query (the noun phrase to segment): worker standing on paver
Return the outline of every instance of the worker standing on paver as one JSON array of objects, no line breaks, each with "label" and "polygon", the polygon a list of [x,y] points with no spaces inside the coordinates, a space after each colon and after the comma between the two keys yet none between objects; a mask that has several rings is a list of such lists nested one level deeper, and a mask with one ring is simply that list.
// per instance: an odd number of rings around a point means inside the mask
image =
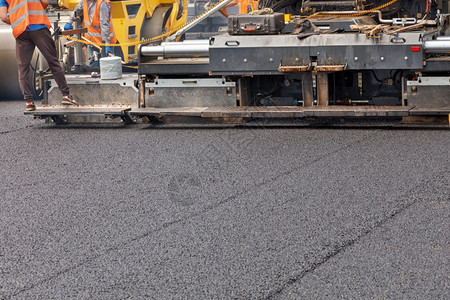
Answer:
[{"label": "worker standing on paver", "polygon": [[[104,44],[116,44],[117,40],[112,23],[111,12],[111,5],[109,0],[81,0],[74,10],[71,16],[71,21],[65,24],[64,30],[74,29],[72,25],[76,18],[83,16],[84,25],[88,31],[85,36],[89,41],[97,45]],[[107,46],[103,49],[105,50],[102,56],[114,55],[114,47]],[[99,49],[92,45],[88,45],[88,57],[93,57],[94,51]],[[98,61],[94,60],[90,65],[90,67],[98,67]]]},{"label": "worker standing on paver", "polygon": [[69,91],[63,68],[58,60],[55,43],[49,30],[51,27],[49,19],[45,14],[45,9],[48,5],[48,0],[0,0],[0,17],[2,21],[12,26],[12,31],[16,41],[16,55],[19,78],[19,86],[26,102],[26,110],[31,111],[35,110],[35,106],[29,77],[30,65],[36,45],[47,61],[50,69],[57,84],[63,95],[62,103],[67,105],[76,103]]},{"label": "worker standing on paver", "polygon": [[247,14],[253,11],[259,10],[258,9],[258,1],[252,0],[233,0],[224,7],[218,10],[227,18],[229,17],[229,14],[226,8],[238,5],[239,7],[239,14]]}]

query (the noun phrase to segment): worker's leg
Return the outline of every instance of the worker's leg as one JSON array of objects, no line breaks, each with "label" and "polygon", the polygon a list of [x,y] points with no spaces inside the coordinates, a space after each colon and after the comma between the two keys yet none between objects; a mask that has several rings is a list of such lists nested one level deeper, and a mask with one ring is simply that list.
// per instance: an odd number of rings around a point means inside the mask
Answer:
[{"label": "worker's leg", "polygon": [[108,49],[109,53],[111,53],[114,57],[115,53],[115,47],[103,47],[101,52],[101,56],[104,57],[109,57],[109,55],[107,51],[107,48],[110,48]]},{"label": "worker's leg", "polygon": [[20,88],[24,98],[27,101],[32,101],[33,96],[30,84],[29,72],[30,68],[30,64],[35,47],[34,43],[32,41],[29,37],[29,32],[25,31],[16,39],[16,57],[18,69],[19,83]]},{"label": "worker's leg", "polygon": [[88,58],[87,66],[91,68],[99,68],[99,59],[101,55],[101,50],[100,50],[95,47],[91,45],[88,45],[87,48],[87,55],[89,59]]},{"label": "worker's leg", "polygon": [[60,90],[63,95],[68,95],[70,94],[68,85],[67,84],[63,69],[57,57],[55,42],[51,36],[50,31],[46,28],[43,29],[29,32],[30,35],[33,41],[46,59],[50,69],[57,84]]},{"label": "worker's leg", "polygon": [[[113,47],[109,47],[113,50],[113,54],[116,56],[119,56],[123,62],[125,60],[124,57],[124,56],[121,46],[115,46]],[[116,45],[119,45],[119,43],[117,40]]]}]

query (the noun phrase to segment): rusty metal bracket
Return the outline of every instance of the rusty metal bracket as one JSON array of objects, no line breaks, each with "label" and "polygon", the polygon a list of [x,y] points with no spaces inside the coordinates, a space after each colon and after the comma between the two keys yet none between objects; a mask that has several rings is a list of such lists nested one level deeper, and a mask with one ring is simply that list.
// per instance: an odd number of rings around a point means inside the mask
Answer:
[{"label": "rusty metal bracket", "polygon": [[312,69],[312,65],[311,63],[307,65],[296,65],[284,66],[280,64],[279,68],[278,66],[278,71],[284,73],[302,72],[306,72],[311,70]]},{"label": "rusty metal bracket", "polygon": [[338,72],[343,71],[347,69],[347,64],[343,65],[317,65],[314,67],[314,71],[319,72]]}]

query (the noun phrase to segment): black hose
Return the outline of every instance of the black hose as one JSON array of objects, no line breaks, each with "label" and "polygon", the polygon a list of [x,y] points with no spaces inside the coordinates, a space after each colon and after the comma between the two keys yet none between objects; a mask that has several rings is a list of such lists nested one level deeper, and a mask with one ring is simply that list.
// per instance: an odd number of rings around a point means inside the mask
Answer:
[{"label": "black hose", "polygon": [[372,73],[374,77],[377,82],[383,83],[383,81],[378,78],[374,70],[370,70]]},{"label": "black hose", "polygon": [[32,87],[32,91],[34,96],[36,100],[42,99],[42,95],[43,91],[39,91],[41,92],[38,94],[36,88],[36,79],[37,65],[39,61],[39,54],[38,52],[36,59],[35,65],[33,69],[33,67],[30,62],[30,66],[33,72],[32,81],[31,83]]},{"label": "black hose", "polygon": [[[393,75],[392,77],[394,88],[399,91],[401,91],[401,82],[403,75],[403,71],[401,70],[396,70]],[[400,73],[400,79],[398,83],[397,78],[397,77]]]},{"label": "black hose", "polygon": [[31,65],[32,71],[33,69],[32,84],[33,93],[37,99],[36,86],[36,76],[37,66],[39,59],[39,54],[38,52],[36,59],[35,65],[34,69]]},{"label": "black hose", "polygon": [[282,9],[290,6],[293,5],[299,1],[297,0],[283,0],[272,4],[270,8],[271,8],[276,12]]},{"label": "black hose", "polygon": [[394,16],[400,12],[404,7],[406,3],[406,0],[402,0],[399,4],[398,7],[389,12],[383,13],[383,17],[390,17]]}]

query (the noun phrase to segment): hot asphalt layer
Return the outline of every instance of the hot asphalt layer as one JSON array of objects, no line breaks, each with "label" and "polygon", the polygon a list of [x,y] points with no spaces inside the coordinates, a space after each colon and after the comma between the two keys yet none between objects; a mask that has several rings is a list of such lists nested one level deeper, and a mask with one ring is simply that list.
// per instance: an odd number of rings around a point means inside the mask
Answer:
[{"label": "hot asphalt layer", "polygon": [[146,125],[135,125],[124,128],[63,128],[46,124],[23,115],[24,102],[0,102],[0,299],[54,299],[69,298],[92,299],[231,299],[403,298],[412,299],[448,299],[450,295],[450,229],[449,224],[450,130],[291,128],[154,129]]}]

